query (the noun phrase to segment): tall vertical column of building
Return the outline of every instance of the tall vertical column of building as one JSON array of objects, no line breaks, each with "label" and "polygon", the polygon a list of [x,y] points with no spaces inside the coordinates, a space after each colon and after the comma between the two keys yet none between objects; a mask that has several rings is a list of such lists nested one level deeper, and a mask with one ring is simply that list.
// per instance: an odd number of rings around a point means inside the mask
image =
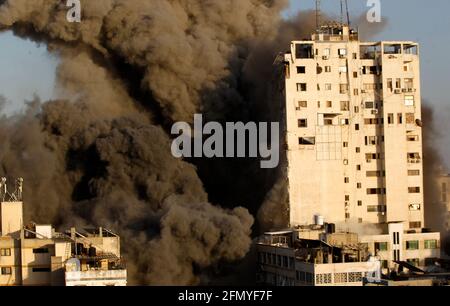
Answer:
[{"label": "tall vertical column of building", "polygon": [[344,26],[337,24],[324,27],[308,41],[292,41],[291,50],[285,56],[286,73],[285,78],[285,124],[288,166],[287,173],[291,226],[312,224],[316,215],[324,217],[326,221],[335,223],[348,222],[376,224],[403,221],[406,229],[424,227],[423,200],[422,136],[421,130],[420,71],[418,45],[412,42],[389,42],[367,43],[360,42],[357,33]]}]

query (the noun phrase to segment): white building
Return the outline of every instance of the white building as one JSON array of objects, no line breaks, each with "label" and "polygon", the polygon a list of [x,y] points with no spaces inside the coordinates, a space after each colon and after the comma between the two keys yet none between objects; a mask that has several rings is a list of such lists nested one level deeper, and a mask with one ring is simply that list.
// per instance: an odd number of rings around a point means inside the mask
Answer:
[{"label": "white building", "polygon": [[[360,42],[357,32],[351,31],[347,25],[332,24],[322,27],[308,40],[292,42],[289,51],[274,62],[280,66],[281,81],[275,84],[275,91],[280,93],[287,166],[286,176],[289,202],[289,227],[299,232],[300,240],[326,244],[328,227],[332,228],[333,237],[353,237],[351,243],[343,241],[342,245],[368,251],[366,256],[351,260],[351,264],[329,259],[327,263],[311,263],[309,258],[298,257],[299,252],[304,252],[300,244],[296,252],[284,245],[260,243],[257,248],[261,254],[271,248],[294,260],[288,273],[263,257],[259,258],[265,283],[307,285],[359,284],[360,278],[355,276],[364,274],[367,260],[374,256],[380,261],[382,273],[386,275],[405,266],[415,269],[432,267],[440,256],[440,233],[433,233],[424,225],[424,199],[419,47],[417,43],[406,41],[376,42]],[[352,236],[351,231],[359,232]]]},{"label": "white building", "polygon": [[6,180],[2,179],[0,186],[0,196],[1,200],[0,207],[0,286],[90,286],[125,286],[127,282],[127,272],[120,255],[120,237],[110,231],[102,228],[93,230],[87,229],[80,233],[74,228],[65,233],[59,233],[54,230],[51,225],[40,225],[34,224],[24,225],[23,218],[22,187],[22,179],[17,180],[15,192],[9,193],[6,188]]},{"label": "white building", "polygon": [[332,25],[322,28],[321,34],[314,34],[309,41],[292,41],[291,49],[284,57],[285,69],[284,98],[285,131],[287,147],[290,226],[313,224],[315,215],[320,215],[330,222],[337,223],[348,222],[377,224],[402,221],[406,230],[424,228],[424,215],[420,75],[419,48],[417,43],[404,41],[386,42],[360,42],[357,33],[350,31],[348,27]]}]

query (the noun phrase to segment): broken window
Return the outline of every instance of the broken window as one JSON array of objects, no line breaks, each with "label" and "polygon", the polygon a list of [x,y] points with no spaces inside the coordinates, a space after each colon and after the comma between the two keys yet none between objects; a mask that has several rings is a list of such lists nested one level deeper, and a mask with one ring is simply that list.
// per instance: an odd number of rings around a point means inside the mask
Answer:
[{"label": "broken window", "polygon": [[299,59],[310,59],[314,58],[313,47],[313,45],[311,44],[296,44],[296,58]]},{"label": "broken window", "polygon": [[381,46],[379,45],[361,45],[360,48],[360,58],[363,59],[376,59],[376,57],[380,55],[381,51]]},{"label": "broken window", "polygon": [[299,119],[298,122],[298,127],[301,128],[307,128],[307,119]]},{"label": "broken window", "polygon": [[303,92],[307,91],[307,84],[305,83],[297,83],[297,91],[299,92]]},{"label": "broken window", "polygon": [[401,54],[402,52],[402,48],[401,44],[385,44],[384,47],[384,51],[383,49],[384,54]]},{"label": "broken window", "polygon": [[315,137],[301,137],[303,138],[299,138],[299,144],[302,145],[315,145]]},{"label": "broken window", "polygon": [[298,66],[297,69],[297,74],[305,74],[306,72],[306,67],[304,66]]}]

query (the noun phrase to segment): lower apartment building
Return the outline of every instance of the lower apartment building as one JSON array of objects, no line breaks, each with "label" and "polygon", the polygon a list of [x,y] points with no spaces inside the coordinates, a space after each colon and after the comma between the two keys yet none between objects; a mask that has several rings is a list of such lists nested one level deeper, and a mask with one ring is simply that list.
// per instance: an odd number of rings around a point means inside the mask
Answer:
[{"label": "lower apartment building", "polygon": [[[25,226],[23,224],[23,206],[21,190],[22,181],[18,179],[16,193],[10,194],[4,188],[0,194],[2,201],[0,205],[0,286],[127,286],[127,271],[120,253],[120,237],[105,228],[77,230],[75,227],[63,233],[56,232],[52,225],[42,225],[31,223]],[[3,185],[7,180],[2,180]]]},{"label": "lower apartment building", "polygon": [[[379,285],[410,285],[415,283],[407,280],[417,276],[421,279],[414,284],[433,284],[434,279],[443,275],[432,276],[426,273],[443,272],[437,263],[440,257],[440,233],[414,233],[410,230],[404,231],[403,224],[399,222],[386,225],[384,233],[379,235],[359,235],[355,233],[343,232],[335,232],[336,226],[332,224],[319,224],[301,227],[287,231],[267,233],[261,237],[256,246],[258,257],[258,282],[262,284],[280,286],[348,286]],[[398,275],[403,276],[402,282],[390,278]],[[405,274],[405,270],[415,275]]]}]

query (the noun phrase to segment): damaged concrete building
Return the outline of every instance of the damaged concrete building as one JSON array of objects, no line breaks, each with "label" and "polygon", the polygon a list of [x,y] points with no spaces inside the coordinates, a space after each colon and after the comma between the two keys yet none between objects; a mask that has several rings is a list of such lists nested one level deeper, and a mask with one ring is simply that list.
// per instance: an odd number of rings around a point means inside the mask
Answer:
[{"label": "damaged concrete building", "polygon": [[31,223],[24,225],[23,216],[22,188],[23,180],[17,179],[15,191],[11,193],[7,190],[6,179],[2,178],[0,189],[0,196],[1,200],[0,209],[0,286],[127,286],[127,271],[120,253],[120,237],[112,232],[104,228],[79,230],[73,228],[62,233],[58,232],[50,225],[46,225]]}]

